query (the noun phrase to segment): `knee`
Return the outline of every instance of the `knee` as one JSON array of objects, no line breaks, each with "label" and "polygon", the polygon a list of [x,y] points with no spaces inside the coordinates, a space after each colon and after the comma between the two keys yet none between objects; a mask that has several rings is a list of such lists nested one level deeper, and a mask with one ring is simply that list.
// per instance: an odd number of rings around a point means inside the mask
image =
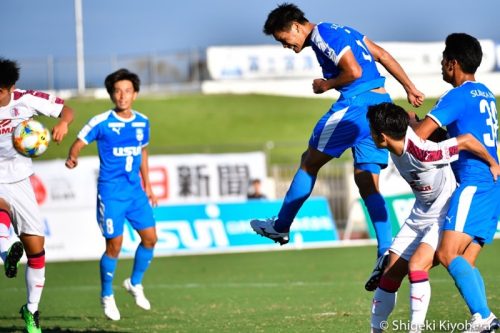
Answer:
[{"label": "knee", "polygon": [[456,255],[453,255],[452,252],[449,251],[445,249],[438,249],[436,253],[436,256],[439,262],[446,268],[448,268],[449,265]]},{"label": "knee", "polygon": [[158,239],[156,234],[152,235],[148,235],[147,237],[143,237],[141,240],[141,244],[146,248],[154,248],[156,244]]}]

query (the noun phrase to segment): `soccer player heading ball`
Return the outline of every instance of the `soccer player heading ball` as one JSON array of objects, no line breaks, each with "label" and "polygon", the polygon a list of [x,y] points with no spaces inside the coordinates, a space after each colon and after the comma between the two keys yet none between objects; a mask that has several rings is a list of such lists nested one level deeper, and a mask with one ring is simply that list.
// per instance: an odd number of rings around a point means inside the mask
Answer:
[{"label": "soccer player heading ball", "polygon": [[[384,199],[379,191],[379,173],[388,163],[388,151],[376,147],[371,137],[366,115],[368,106],[385,102],[391,102],[391,98],[384,88],[385,78],[380,75],[375,62],[379,62],[394,77],[401,83],[407,93],[408,101],[415,107],[421,106],[425,96],[415,87],[399,64],[389,53],[353,28],[327,22],[316,24],[309,22],[302,11],[295,5],[285,3],[272,10],[268,16],[264,26],[264,33],[272,36],[286,48],[298,53],[306,47],[311,47],[315,53],[323,72],[323,77],[312,80],[313,93],[321,94],[333,88],[340,92],[340,97],[317,123],[309,140],[309,146],[302,156],[299,168],[295,175],[276,219],[250,221],[252,228],[259,234],[282,244],[289,242],[289,232],[293,221],[302,205],[312,192],[317,174],[321,167],[334,158],[340,157],[344,151],[350,148],[354,158],[354,178],[375,229],[378,243],[377,255],[380,259],[390,246],[392,238],[391,227]],[[370,281],[376,281],[381,275],[381,265],[376,265],[376,269]]]},{"label": "soccer player heading ball", "polygon": [[[41,332],[38,308],[45,280],[44,223],[29,178],[33,173],[31,158],[23,156],[15,150],[12,139],[12,132],[18,124],[37,115],[42,115],[61,119],[52,130],[53,141],[60,142],[67,135],[69,125],[73,119],[73,110],[64,104],[63,100],[47,93],[31,90],[20,90],[15,88],[15,84],[18,80],[20,70],[16,62],[0,58],[0,121],[1,125],[0,140],[0,203],[0,257],[4,261],[5,273],[8,278],[16,277],[18,263],[25,249],[27,255],[26,280],[28,304],[22,306],[20,313],[25,321],[27,332]],[[21,241],[16,241],[10,246],[10,229],[11,223]]]},{"label": "soccer player heading ball", "polygon": [[154,217],[151,204],[156,205],[158,201],[152,191],[149,179],[147,144],[149,144],[150,132],[149,121],[147,117],[131,108],[138,94],[140,86],[139,76],[125,69],[121,69],[108,75],[105,80],[105,86],[115,107],[94,117],[82,128],[70,149],[65,165],[70,169],[77,166],[79,153],[84,146],[96,140],[100,161],[101,161],[98,180],[97,207],[97,221],[106,242],[106,249],[100,261],[101,291],[101,302],[106,317],[112,320],[120,320],[120,313],[115,302],[112,283],[123,239],[125,218],[139,234],[141,242],[137,248],[131,276],[123,282],[123,286],[135,299],[137,305],[146,310],[150,309],[150,302],[144,295],[142,283],[143,277],[153,257],[153,252],[157,239]]}]

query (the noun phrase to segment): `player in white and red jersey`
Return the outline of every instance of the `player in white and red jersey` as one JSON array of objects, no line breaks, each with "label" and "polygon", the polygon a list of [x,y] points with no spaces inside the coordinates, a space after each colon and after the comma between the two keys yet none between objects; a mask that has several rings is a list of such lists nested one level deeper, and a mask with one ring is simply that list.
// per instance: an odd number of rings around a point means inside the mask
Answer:
[{"label": "player in white and red jersey", "polygon": [[500,167],[478,140],[472,134],[465,134],[438,143],[420,139],[409,125],[410,117],[402,108],[390,102],[368,107],[367,117],[369,121],[372,136],[376,145],[389,150],[394,163],[401,175],[411,187],[416,199],[410,214],[395,238],[389,250],[389,259],[373,299],[371,323],[372,332],[381,332],[384,324],[395,305],[397,292],[404,277],[408,274],[410,282],[410,298],[411,332],[420,332],[423,326],[430,299],[431,292],[428,273],[433,266],[434,256],[440,237],[440,232],[446,216],[450,199],[457,185],[450,163],[459,159],[459,151],[466,150],[487,162],[494,177],[500,174]]},{"label": "player in white and red jersey", "polygon": [[[64,104],[63,100],[47,93],[31,90],[20,90],[15,88],[15,84],[18,80],[20,70],[16,62],[0,58],[0,256],[4,263],[6,277],[12,278],[16,276],[18,263],[25,250],[27,257],[26,279],[27,293],[27,304],[23,305],[20,312],[22,317],[25,321],[28,332],[41,332],[39,321],[38,305],[40,301],[45,278],[44,226],[41,215],[29,177],[33,174],[32,162],[30,158],[20,155],[13,146],[12,139],[12,132],[19,123],[38,115],[42,115],[61,119],[52,130],[52,137],[54,141],[60,143],[68,131],[68,126],[73,119],[73,110]],[[10,230],[11,223],[20,240],[10,245]]]}]

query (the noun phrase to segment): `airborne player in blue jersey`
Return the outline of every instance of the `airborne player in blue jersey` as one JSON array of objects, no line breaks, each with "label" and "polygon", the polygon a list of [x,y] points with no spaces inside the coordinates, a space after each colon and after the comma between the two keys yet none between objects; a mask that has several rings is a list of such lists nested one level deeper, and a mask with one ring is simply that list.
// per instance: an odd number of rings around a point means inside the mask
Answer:
[{"label": "airborne player in blue jersey", "polygon": [[122,247],[124,223],[126,218],[139,234],[141,241],[136,251],[131,277],[122,282],[125,289],[134,296],[137,305],[146,310],[150,310],[150,303],[144,295],[142,283],[143,276],[153,257],[153,252],[157,239],[155,224],[151,204],[156,205],[157,200],[152,191],[149,179],[148,165],[149,121],[147,117],[132,109],[132,105],[138,94],[140,85],[139,77],[125,69],[121,69],[107,76],[104,84],[116,108],[93,117],[83,128],[70,149],[66,163],[67,168],[75,168],[81,148],[96,140],[100,162],[100,168],[98,180],[97,213],[98,224],[106,241],[106,249],[100,261],[101,285],[101,301],[106,317],[112,320],[120,320],[120,314],[114,299],[112,284],[119,254]]},{"label": "airborne player in blue jersey", "polygon": [[[472,317],[467,332],[490,332],[490,330],[499,328],[499,323],[488,307],[484,283],[480,273],[475,265],[475,261],[483,245],[492,241],[500,213],[500,182],[495,182],[486,163],[468,152],[461,152],[458,161],[452,164],[459,186],[452,196],[443,230],[442,240],[437,252],[441,264],[446,267],[470,310]],[[414,131],[425,140],[437,127],[446,126],[451,137],[467,133],[471,134],[482,143],[492,157],[498,162],[497,147],[498,122],[495,97],[485,85],[475,80],[475,73],[482,60],[482,50],[478,39],[463,33],[455,33],[447,36],[442,61],[442,73],[444,81],[451,84],[453,88],[442,96],[430,112]]]},{"label": "airborne player in blue jersey", "polygon": [[340,157],[345,150],[351,148],[354,159],[354,178],[375,229],[378,243],[378,260],[373,273],[365,286],[366,290],[375,290],[383,270],[384,254],[392,243],[392,232],[384,200],[379,191],[379,174],[381,169],[386,167],[388,162],[388,151],[376,147],[370,135],[370,131],[366,116],[368,106],[392,101],[384,87],[385,79],[380,74],[374,62],[379,62],[404,87],[409,102],[417,107],[423,103],[424,95],[413,84],[397,61],[386,51],[353,28],[332,23],[313,24],[306,19],[303,12],[296,5],[284,3],[276,8],[269,14],[264,26],[264,33],[272,36],[285,47],[299,54],[306,46],[311,46],[323,71],[323,78],[313,79],[312,86],[314,93],[320,94],[333,88],[340,92],[340,97],[317,123],[310,138],[308,150],[302,155],[301,162],[287,193],[277,219],[253,220],[250,223],[255,232],[283,245],[289,241],[289,231],[295,217],[302,205],[312,192],[317,174],[321,167],[334,158]]}]

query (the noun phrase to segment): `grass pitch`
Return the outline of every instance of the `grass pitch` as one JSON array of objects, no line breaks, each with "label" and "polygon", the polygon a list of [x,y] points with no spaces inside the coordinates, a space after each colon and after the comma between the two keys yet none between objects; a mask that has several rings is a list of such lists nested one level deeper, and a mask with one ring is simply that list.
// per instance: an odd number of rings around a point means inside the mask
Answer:
[{"label": "grass pitch", "polygon": [[[85,262],[47,263],[46,283],[40,309],[43,332],[230,332],[368,332],[372,294],[364,290],[364,283],[374,263],[375,250],[374,246],[282,251],[252,253],[169,257],[155,258],[144,280],[145,291],[152,304],[152,311],[145,311],[135,306],[133,299],[120,285],[128,275],[132,265],[131,260],[120,260],[115,279],[115,296],[123,318],[119,322],[113,322],[105,319],[99,303],[99,274],[97,261]],[[451,332],[454,325],[465,322],[469,317],[468,311],[451,279],[442,267],[436,267],[431,273],[432,298],[428,316],[429,323],[435,323],[432,331]],[[23,323],[18,314],[20,306],[25,303],[24,267],[20,267],[19,276],[15,279],[1,278],[0,332],[23,332]],[[479,258],[478,266],[482,272],[487,288],[489,304],[493,312],[500,314],[498,254],[500,250],[500,240],[485,248]],[[404,280],[396,308],[389,320],[390,326],[389,332],[405,332],[399,329],[408,319],[408,281]],[[437,326],[442,322],[448,326]]]}]

